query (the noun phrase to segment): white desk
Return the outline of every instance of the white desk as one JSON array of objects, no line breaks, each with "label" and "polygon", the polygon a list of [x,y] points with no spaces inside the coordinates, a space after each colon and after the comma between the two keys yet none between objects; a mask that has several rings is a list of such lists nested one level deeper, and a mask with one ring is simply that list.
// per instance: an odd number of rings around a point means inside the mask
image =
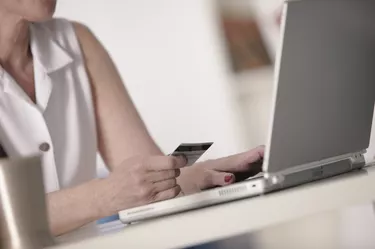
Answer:
[{"label": "white desk", "polygon": [[180,248],[201,243],[230,237],[254,231],[284,222],[326,211],[348,207],[359,204],[370,203],[375,199],[375,170],[373,166],[366,170],[367,174],[361,173],[318,182],[268,195],[238,201],[170,216],[149,221],[127,227],[113,234],[84,240],[77,243],[62,245],[62,249],[105,248]]}]

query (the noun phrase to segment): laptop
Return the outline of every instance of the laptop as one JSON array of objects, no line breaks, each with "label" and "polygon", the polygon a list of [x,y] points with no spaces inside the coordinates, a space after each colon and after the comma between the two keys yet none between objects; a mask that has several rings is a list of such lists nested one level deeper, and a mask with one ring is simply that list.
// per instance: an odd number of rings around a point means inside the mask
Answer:
[{"label": "laptop", "polygon": [[369,145],[375,100],[375,0],[302,0],[300,1],[285,1],[282,25],[282,39],[275,64],[275,84],[269,132],[264,161],[262,167],[263,175],[224,187],[215,188],[190,195],[125,210],[119,212],[120,220],[126,224],[232,201],[266,194],[336,176],[361,169],[366,165],[364,155]]}]

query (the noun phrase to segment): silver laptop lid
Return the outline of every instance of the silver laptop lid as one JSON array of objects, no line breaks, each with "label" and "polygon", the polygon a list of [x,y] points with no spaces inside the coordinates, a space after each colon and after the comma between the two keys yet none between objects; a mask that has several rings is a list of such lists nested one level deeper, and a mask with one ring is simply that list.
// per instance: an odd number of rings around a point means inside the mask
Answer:
[{"label": "silver laptop lid", "polygon": [[276,85],[269,138],[264,166],[264,172],[273,173],[304,164],[337,156],[361,151],[367,149],[370,137],[375,95],[375,0],[303,0],[301,1],[291,1],[285,4],[282,32],[283,40],[276,65]]}]

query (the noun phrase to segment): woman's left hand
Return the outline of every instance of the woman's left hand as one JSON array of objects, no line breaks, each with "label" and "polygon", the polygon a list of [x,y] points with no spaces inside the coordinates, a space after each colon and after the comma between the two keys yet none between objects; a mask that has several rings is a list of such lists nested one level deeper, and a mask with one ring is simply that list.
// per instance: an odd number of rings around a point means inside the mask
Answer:
[{"label": "woman's left hand", "polygon": [[225,186],[236,182],[235,173],[247,173],[251,175],[255,175],[261,171],[261,167],[256,164],[262,160],[264,156],[264,146],[260,146],[252,150],[242,153],[227,157],[214,160],[205,161],[183,169],[181,171],[181,176],[177,179],[184,195],[192,194],[207,189],[218,186]]}]

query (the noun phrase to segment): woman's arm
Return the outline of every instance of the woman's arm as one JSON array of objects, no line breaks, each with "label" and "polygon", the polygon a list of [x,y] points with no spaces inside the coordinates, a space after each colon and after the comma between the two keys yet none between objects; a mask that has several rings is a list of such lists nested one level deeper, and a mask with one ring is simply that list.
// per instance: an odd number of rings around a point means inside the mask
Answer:
[{"label": "woman's arm", "polygon": [[49,220],[51,231],[54,236],[58,236],[76,229],[84,225],[99,219],[103,218],[100,211],[103,208],[99,208],[101,204],[99,196],[101,193],[97,191],[100,190],[100,179],[96,180],[93,180],[76,187],[53,192],[48,194],[46,199],[47,203]]},{"label": "woman's arm", "polygon": [[99,148],[104,160],[110,168],[117,166],[123,161],[128,158],[139,155],[162,155],[162,153],[149,134],[134,105],[112,60],[105,49],[89,29],[83,25],[75,22],[74,25],[85,59],[87,71],[90,78],[95,106],[98,130]]}]

